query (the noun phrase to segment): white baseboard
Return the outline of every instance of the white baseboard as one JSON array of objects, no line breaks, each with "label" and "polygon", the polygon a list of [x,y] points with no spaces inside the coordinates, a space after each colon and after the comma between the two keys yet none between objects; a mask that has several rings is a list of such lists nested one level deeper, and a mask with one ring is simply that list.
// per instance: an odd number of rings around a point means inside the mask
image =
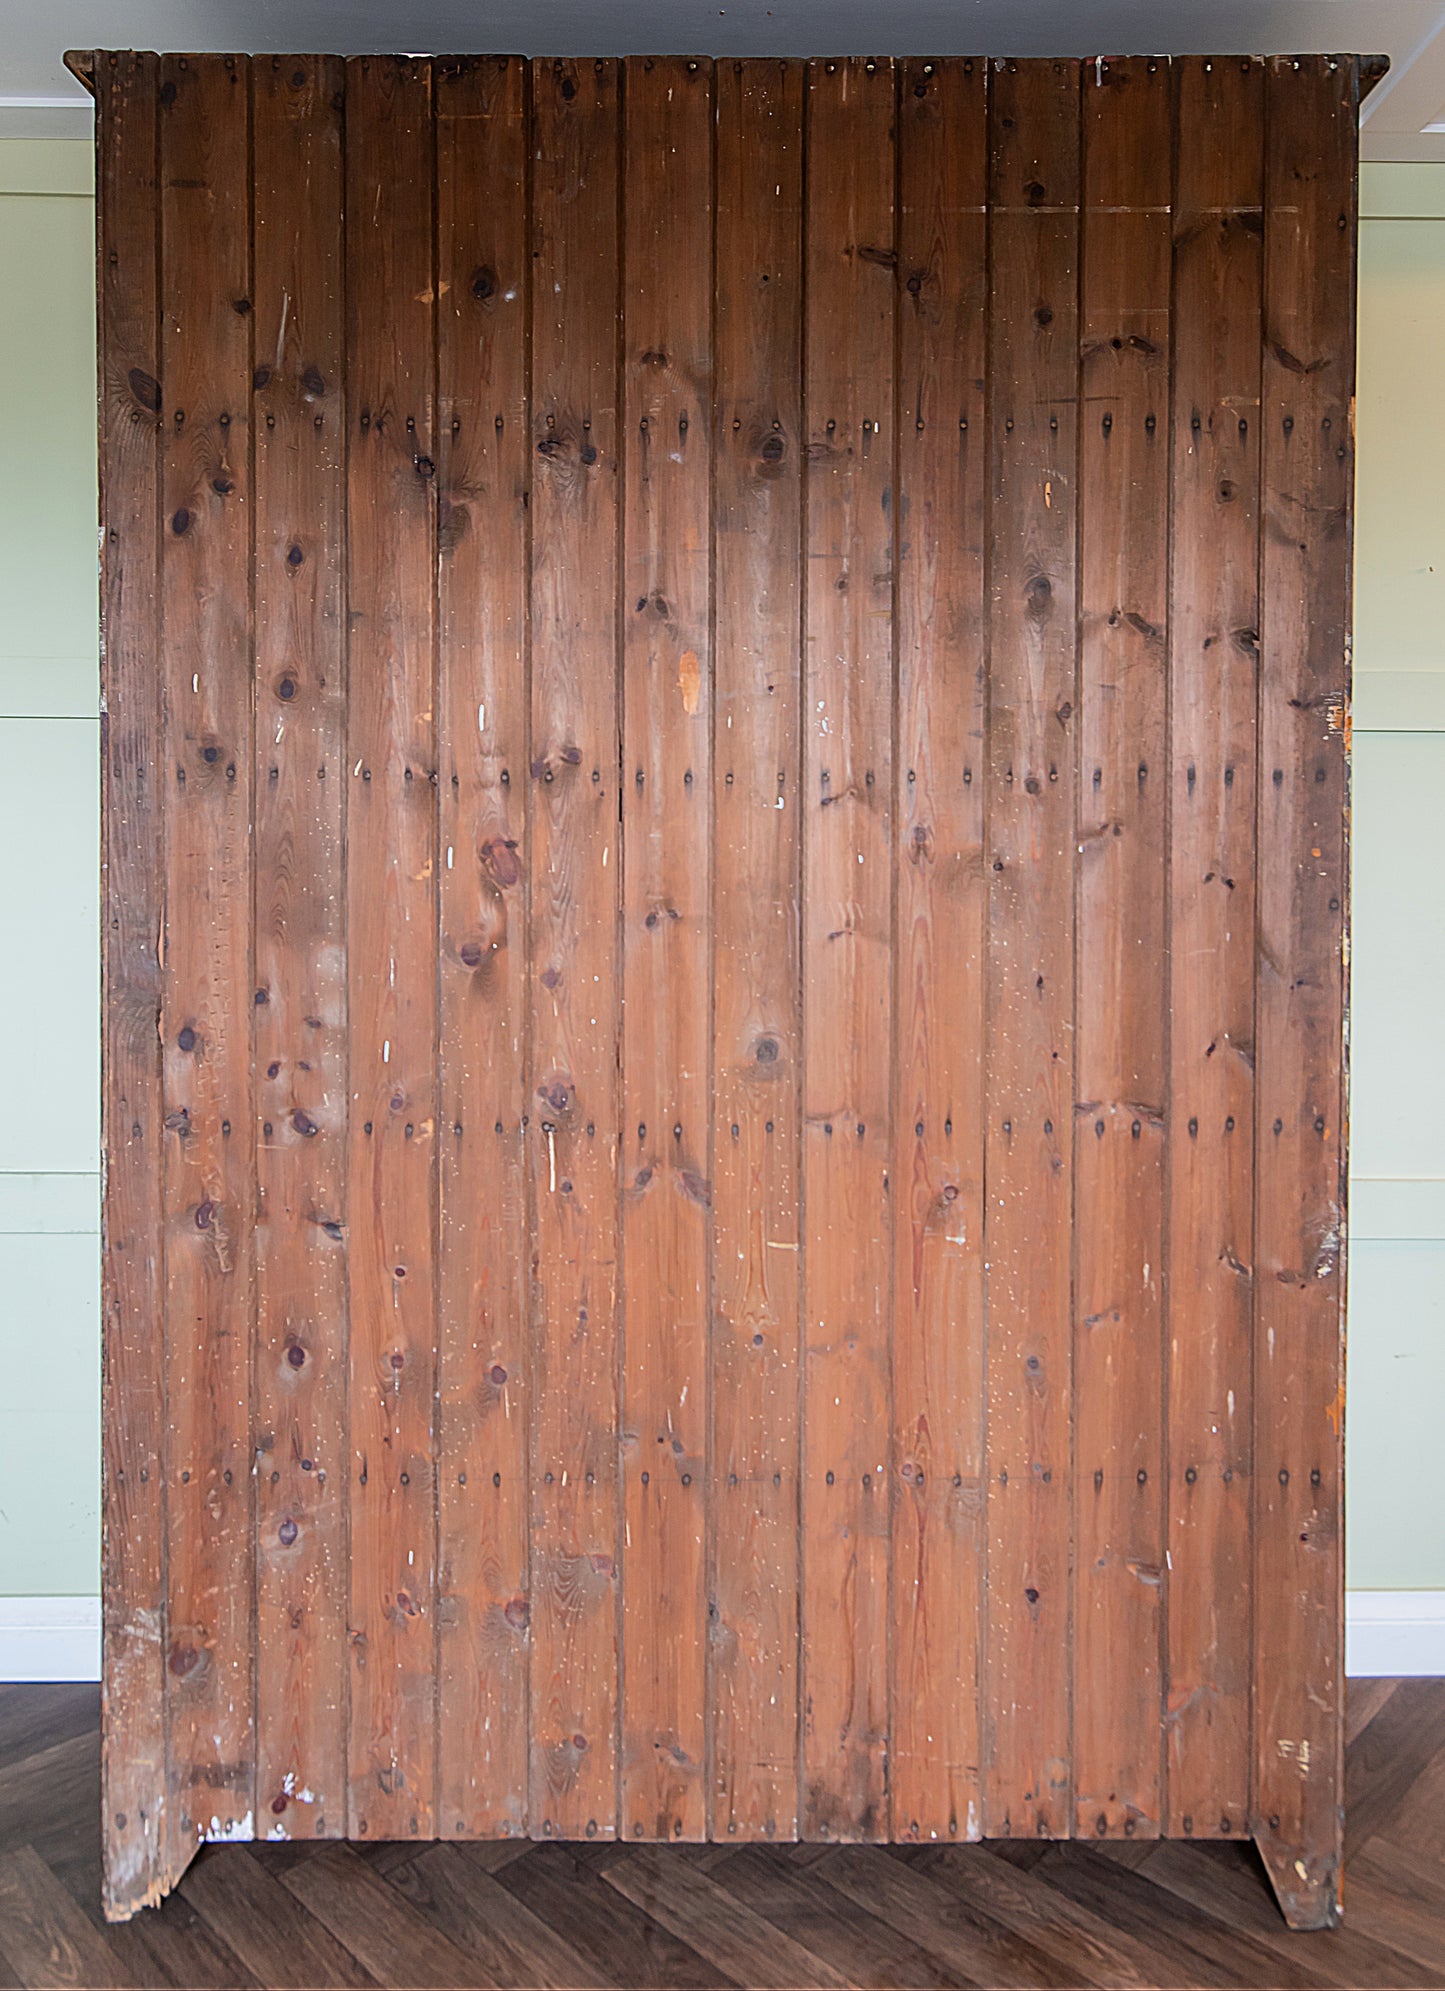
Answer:
[{"label": "white baseboard", "polygon": [[[1347,1596],[1346,1671],[1352,1677],[1445,1676],[1445,1590],[1425,1591],[1354,1591]],[[100,1609],[98,1598],[0,1598],[0,1682],[92,1681],[99,1679],[101,1646]]]},{"label": "white baseboard", "polygon": [[1445,1590],[1418,1591],[1356,1591],[1346,1594],[1346,1672],[1351,1677],[1445,1676]]},{"label": "white baseboard", "polygon": [[86,1682],[99,1680],[101,1668],[101,1618],[99,1597],[0,1597],[0,1683],[41,1682]]}]

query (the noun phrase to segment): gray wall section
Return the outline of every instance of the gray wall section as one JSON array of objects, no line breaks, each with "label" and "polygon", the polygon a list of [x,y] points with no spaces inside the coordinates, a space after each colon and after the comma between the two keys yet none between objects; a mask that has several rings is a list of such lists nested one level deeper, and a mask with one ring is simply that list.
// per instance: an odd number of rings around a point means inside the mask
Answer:
[{"label": "gray wall section", "polygon": [[[92,205],[89,143],[0,139],[0,603],[0,930],[6,941],[0,1004],[4,1108],[0,1120],[0,1596],[90,1596],[98,1586],[98,766]],[[1438,993],[1445,981],[1445,540],[1445,379],[1438,358],[1445,307],[1445,166],[1366,166],[1362,194],[1354,822],[1353,1115],[1348,1565],[1351,1588],[1445,1588],[1445,1529],[1432,1474],[1445,1416],[1445,1061],[1437,1047]]]}]

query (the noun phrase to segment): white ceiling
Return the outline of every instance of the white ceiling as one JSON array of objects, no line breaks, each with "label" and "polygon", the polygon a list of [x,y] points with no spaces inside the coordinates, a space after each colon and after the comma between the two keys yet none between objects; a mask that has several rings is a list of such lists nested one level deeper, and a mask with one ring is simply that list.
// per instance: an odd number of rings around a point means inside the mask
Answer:
[{"label": "white ceiling", "polygon": [[1445,117],[1445,0],[721,0],[388,0],[0,0],[0,134],[85,132],[88,100],[60,63],[65,48],[128,47],[181,50],[512,51],[527,53],[931,53],[1043,54],[1332,51],[1388,54],[1393,68],[1365,106],[1365,157],[1444,160]]}]

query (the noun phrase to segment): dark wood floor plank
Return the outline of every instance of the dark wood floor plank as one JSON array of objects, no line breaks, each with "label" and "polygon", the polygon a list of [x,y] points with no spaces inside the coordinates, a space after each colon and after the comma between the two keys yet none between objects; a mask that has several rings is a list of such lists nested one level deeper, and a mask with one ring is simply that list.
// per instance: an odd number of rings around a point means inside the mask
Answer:
[{"label": "dark wood floor plank", "polygon": [[[1284,1923],[1262,1865],[1252,1847],[1241,1842],[1193,1844],[1172,1839],[1152,1847],[1142,1870],[1147,1881],[1170,1898],[1160,1904],[1161,1916],[1171,1915],[1173,1900],[1185,1901],[1225,1925],[1245,1932],[1267,1950],[1289,1961],[1305,1956],[1321,1982],[1342,1986],[1391,1986],[1422,1981],[1418,1974],[1402,1973],[1402,1958],[1357,1925],[1354,1915],[1326,1941],[1305,1947]],[[1116,1849],[1100,1849],[1112,1862]]]},{"label": "dark wood floor plank", "polygon": [[936,1892],[915,1896],[916,1911],[921,1917],[936,1911],[937,1899],[963,1899],[1048,1960],[1049,1969],[1066,1971],[1071,1981],[1140,1986],[1158,1983],[1162,1959],[1159,1949],[1118,1934],[1108,1923],[1038,1881],[1009,1855],[1033,1850],[1026,1842],[1007,1842],[987,1847],[921,1847],[908,1853],[905,1864]]},{"label": "dark wood floor plank", "polygon": [[335,1844],[283,1875],[283,1884],[351,1953],[382,1984],[416,1986],[482,1985],[489,1981],[477,1961],[440,1932],[392,1885],[375,1874],[351,1846]]},{"label": "dark wood floor plank", "polygon": [[392,1885],[435,1927],[478,1960],[492,1985],[578,1986],[588,1982],[593,1975],[587,1963],[550,1921],[535,1914],[481,1867],[467,1860],[458,1846],[438,1844],[411,1860],[394,1875]]},{"label": "dark wood floor plank", "polygon": [[1171,1963],[1171,1982],[1222,1986],[1248,1983],[1288,1986],[1317,1985],[1324,1980],[1309,1961],[1310,1949],[1302,1945],[1293,1962],[1266,1949],[1257,1940],[1176,1897],[1167,1917],[1161,1915],[1160,1895],[1144,1875],[1133,1873],[1081,1846],[1056,1844],[1040,1864],[1039,1877],[1063,1895],[1092,1910],[1114,1928],[1158,1946]]},{"label": "dark wood floor plank", "polygon": [[1346,1701],[1345,1730],[1346,1747],[1351,1746],[1375,1718],[1382,1711],[1400,1683],[1393,1679],[1359,1679],[1348,1682]]},{"label": "dark wood floor plank", "polygon": [[248,1847],[224,1847],[203,1853],[184,1878],[180,1892],[211,1933],[230,1949],[267,1986],[371,1985],[376,1980],[326,1928],[298,1902],[277,1877],[268,1874]]},{"label": "dark wood floor plank", "polygon": [[599,1982],[612,1982],[619,1968],[629,1985],[683,1987],[728,1986],[736,1982],[723,1967],[656,1922],[581,1862],[582,1846],[543,1845],[504,1871],[503,1885],[537,1915],[567,1930],[569,1938],[588,1960]]},{"label": "dark wood floor plank", "polygon": [[827,1964],[786,1933],[768,1923],[710,1877],[670,1857],[667,1850],[637,1848],[632,1857],[609,1868],[604,1881],[654,1919],[703,1950],[741,1981],[753,1986],[847,1985],[849,1976]]},{"label": "dark wood floor plank", "polygon": [[45,1747],[0,1773],[0,1852],[14,1850],[27,1843],[35,1843],[43,1857],[49,1852],[44,1842],[58,1832],[62,1837],[74,1829],[77,1819],[94,1811],[98,1818],[100,1762],[99,1731]]},{"label": "dark wood floor plank", "polygon": [[100,1719],[100,1689],[95,1683],[0,1685],[0,1781],[7,1769],[44,1749],[96,1732]]},{"label": "dark wood floor plank", "polygon": [[117,1985],[133,1981],[119,1969],[111,1947],[32,1848],[27,1845],[0,1857],[0,1952],[14,1973],[14,1980],[25,1986]]},{"label": "dark wood floor plank", "polygon": [[162,1910],[140,1913],[129,1923],[109,1932],[111,1941],[133,1972],[130,1981],[149,1986],[176,1986],[182,1991],[234,1991],[234,1987],[255,1986],[261,1982],[206,1926],[188,1902],[179,1895],[171,1895]]},{"label": "dark wood floor plank", "polygon": [[752,1911],[802,1943],[806,1949],[860,1985],[959,1985],[973,1982],[967,1973],[863,1908],[828,1883],[826,1861],[817,1869],[798,1868],[770,1848],[751,1846],[734,1849],[714,1848],[725,1855],[712,1869],[720,1885]]},{"label": "dark wood floor plank", "polygon": [[1403,1681],[1375,1718],[1346,1751],[1346,1855],[1390,1826],[1401,1810],[1414,1783],[1445,1747],[1445,1690],[1438,1681],[1415,1679]]},{"label": "dark wood floor plank", "polygon": [[1437,1983],[1445,1971],[1445,1902],[1442,1898],[1442,1869],[1438,1861],[1413,1847],[1379,1837],[1366,1842],[1350,1858],[1347,1869],[1347,1931],[1356,1925],[1366,1928],[1392,1951],[1421,1965],[1425,1974],[1417,1981]]},{"label": "dark wood floor plank", "polygon": [[[1391,1986],[1445,1985],[1445,1682],[1412,1681],[1352,1688],[1352,1840],[1345,1926],[1329,1934],[1292,1935],[1280,1920],[1260,1864],[1249,1845],[1122,1841],[1088,1849],[1024,1841],[891,1847],[708,1845],[663,1849],[600,1841],[572,1845],[483,1840],[421,1849],[412,1841],[351,1846],[287,1841],[207,1849],[169,1900],[120,1926],[101,1920],[98,1698],[92,1686],[0,1689],[0,1987],[73,1983],[154,1986],[439,1984],[717,1986],[764,1984]],[[36,1747],[24,1749],[28,1706]]]}]

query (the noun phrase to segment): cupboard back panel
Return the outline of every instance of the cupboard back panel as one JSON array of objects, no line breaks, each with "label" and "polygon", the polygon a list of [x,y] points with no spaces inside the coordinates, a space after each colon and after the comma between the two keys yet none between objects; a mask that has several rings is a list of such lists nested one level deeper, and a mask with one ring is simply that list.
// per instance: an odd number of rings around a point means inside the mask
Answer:
[{"label": "cupboard back panel", "polygon": [[109,1913],[159,1898],[203,1839],[319,1836],[938,1841],[994,1836],[1257,1836],[1293,1920],[1330,1919],[1339,1873],[1345,920],[1356,57],[735,62],[96,55],[106,703],[106,1823]]}]

